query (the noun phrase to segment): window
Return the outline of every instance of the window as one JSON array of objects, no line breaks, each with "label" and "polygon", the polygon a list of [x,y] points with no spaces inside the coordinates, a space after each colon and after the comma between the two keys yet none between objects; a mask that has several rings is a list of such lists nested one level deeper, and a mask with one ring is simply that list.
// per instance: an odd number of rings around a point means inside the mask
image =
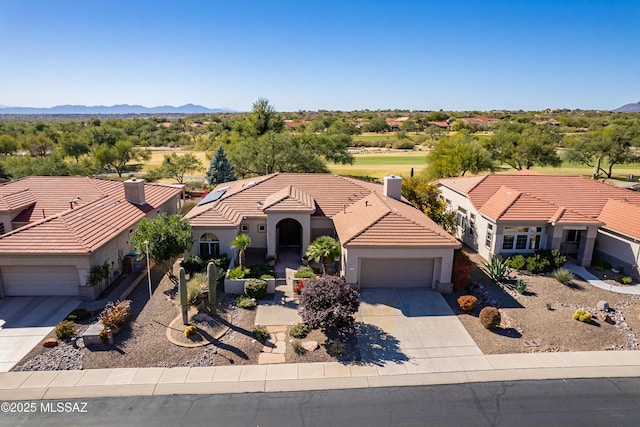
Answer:
[{"label": "window", "polygon": [[220,254],[220,247],[218,238],[213,234],[209,233],[205,233],[200,237],[199,242],[199,256],[204,259],[217,258]]},{"label": "window", "polygon": [[261,232],[266,232],[266,225],[262,224],[261,224],[259,225],[258,226],[258,231]]},{"label": "window", "polygon": [[241,231],[244,232],[248,232],[249,227],[247,226],[249,225],[244,224],[242,225],[241,226]]},{"label": "window", "polygon": [[566,243],[576,243],[579,241],[580,237],[580,231],[578,230],[568,230],[567,233]]},{"label": "window", "polygon": [[132,229],[131,227],[128,231],[129,235],[131,235],[134,231],[133,227]]},{"label": "window", "polygon": [[502,250],[507,251],[511,251],[515,250],[520,251],[536,250],[540,248],[540,245],[543,227],[529,227],[522,226],[518,227],[504,227]]},{"label": "window", "polygon": [[456,223],[457,227],[463,230],[465,230],[467,223],[467,211],[459,206],[458,211],[456,217]]},{"label": "window", "polygon": [[476,217],[475,214],[471,213],[470,216],[468,232],[470,236],[473,236],[475,227],[475,221]]},{"label": "window", "polygon": [[493,225],[488,223],[486,235],[485,245],[487,248],[491,248],[491,246],[493,238]]}]

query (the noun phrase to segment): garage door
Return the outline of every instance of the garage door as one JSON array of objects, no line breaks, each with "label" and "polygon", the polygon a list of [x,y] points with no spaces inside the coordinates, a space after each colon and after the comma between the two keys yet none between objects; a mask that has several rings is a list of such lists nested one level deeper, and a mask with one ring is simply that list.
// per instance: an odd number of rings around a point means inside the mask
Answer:
[{"label": "garage door", "polygon": [[433,272],[434,258],[420,259],[387,259],[365,258],[360,260],[360,286],[364,288],[371,287],[431,287],[433,283]]},{"label": "garage door", "polygon": [[78,270],[73,266],[1,266],[2,279],[4,290],[6,296],[73,296],[78,295],[79,277]]}]

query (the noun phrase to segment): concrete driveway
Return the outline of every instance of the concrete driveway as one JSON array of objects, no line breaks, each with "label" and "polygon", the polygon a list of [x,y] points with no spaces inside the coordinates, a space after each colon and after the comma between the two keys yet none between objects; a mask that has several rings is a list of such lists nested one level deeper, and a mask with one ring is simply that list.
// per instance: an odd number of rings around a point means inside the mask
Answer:
[{"label": "concrete driveway", "polygon": [[0,372],[7,372],[18,362],[54,328],[56,324],[62,320],[81,303],[76,297],[8,297],[0,299]]},{"label": "concrete driveway", "polygon": [[358,323],[358,337],[362,361],[382,366],[392,362],[405,364],[415,372],[429,372],[449,370],[457,366],[464,368],[477,363],[486,363],[479,348],[454,314],[442,296],[437,292],[424,288],[379,288],[360,290],[360,308],[355,318]]}]

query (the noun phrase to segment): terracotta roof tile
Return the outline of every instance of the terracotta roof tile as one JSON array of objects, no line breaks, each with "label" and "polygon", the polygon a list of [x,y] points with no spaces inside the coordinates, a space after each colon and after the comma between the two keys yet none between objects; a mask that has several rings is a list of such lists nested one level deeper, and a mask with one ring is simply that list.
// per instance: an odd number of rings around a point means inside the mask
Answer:
[{"label": "terracotta roof tile", "polygon": [[393,199],[377,193],[373,193],[333,217],[335,227],[342,244],[352,246],[451,247],[460,247],[459,242],[452,237],[425,215],[407,203]]},{"label": "terracotta roof tile", "polygon": [[262,210],[265,212],[288,211],[296,211],[315,212],[315,200],[309,195],[290,184],[277,192],[267,197],[262,205]]},{"label": "terracotta roof tile", "polygon": [[303,188],[305,196],[299,196],[311,203],[307,197],[315,201],[315,211],[314,216],[325,216],[331,218],[345,207],[366,196],[376,189],[382,190],[382,185],[374,184],[330,174],[310,174],[278,173],[269,175],[221,184],[214,191],[222,187],[229,186],[226,192],[218,201],[194,207],[186,216],[189,220],[192,226],[209,226],[213,217],[220,223],[231,225],[238,225],[244,216],[253,217],[265,217],[262,207],[268,201],[269,197],[291,185],[299,190]]},{"label": "terracotta roof tile", "polygon": [[607,202],[598,218],[606,224],[606,228],[617,231],[624,234],[637,239],[640,239],[640,206],[631,204],[617,200],[612,199]]},{"label": "terracotta roof tile", "polygon": [[[550,222],[571,223],[602,223],[599,217],[605,206],[611,200],[623,201],[631,205],[640,206],[640,194],[636,192],[583,177],[573,176],[556,176],[539,174],[528,171],[505,175],[487,175],[441,179],[437,183],[466,195],[477,209],[495,219],[524,220],[546,219]],[[505,187],[521,194],[505,210],[501,211],[508,203]]]},{"label": "terracotta roof tile", "polygon": [[[87,183],[93,191],[100,187],[107,193],[89,202],[78,204],[71,208],[68,203],[66,210],[28,224],[0,237],[0,253],[87,253],[98,249],[121,233],[134,226],[141,219],[171,199],[178,196],[182,190],[176,187],[152,184],[145,184],[145,196],[146,204],[138,205],[126,201],[124,194],[124,184],[120,182],[92,178]],[[49,177],[52,185],[65,186],[67,177]]]},{"label": "terracotta roof tile", "polygon": [[[36,199],[32,192],[27,188],[21,188],[11,193],[7,192],[3,195],[0,191],[0,211],[4,211],[8,212],[26,208],[26,207],[36,203]],[[0,190],[4,189],[0,186]]]}]

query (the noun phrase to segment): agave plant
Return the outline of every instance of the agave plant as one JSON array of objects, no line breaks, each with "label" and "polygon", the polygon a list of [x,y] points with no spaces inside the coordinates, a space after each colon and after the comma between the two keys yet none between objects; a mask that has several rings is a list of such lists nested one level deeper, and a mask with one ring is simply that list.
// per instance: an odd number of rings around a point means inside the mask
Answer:
[{"label": "agave plant", "polygon": [[492,257],[491,261],[483,264],[485,267],[490,278],[496,283],[504,281],[507,277],[510,271],[509,267],[508,258],[504,259],[497,257]]}]

